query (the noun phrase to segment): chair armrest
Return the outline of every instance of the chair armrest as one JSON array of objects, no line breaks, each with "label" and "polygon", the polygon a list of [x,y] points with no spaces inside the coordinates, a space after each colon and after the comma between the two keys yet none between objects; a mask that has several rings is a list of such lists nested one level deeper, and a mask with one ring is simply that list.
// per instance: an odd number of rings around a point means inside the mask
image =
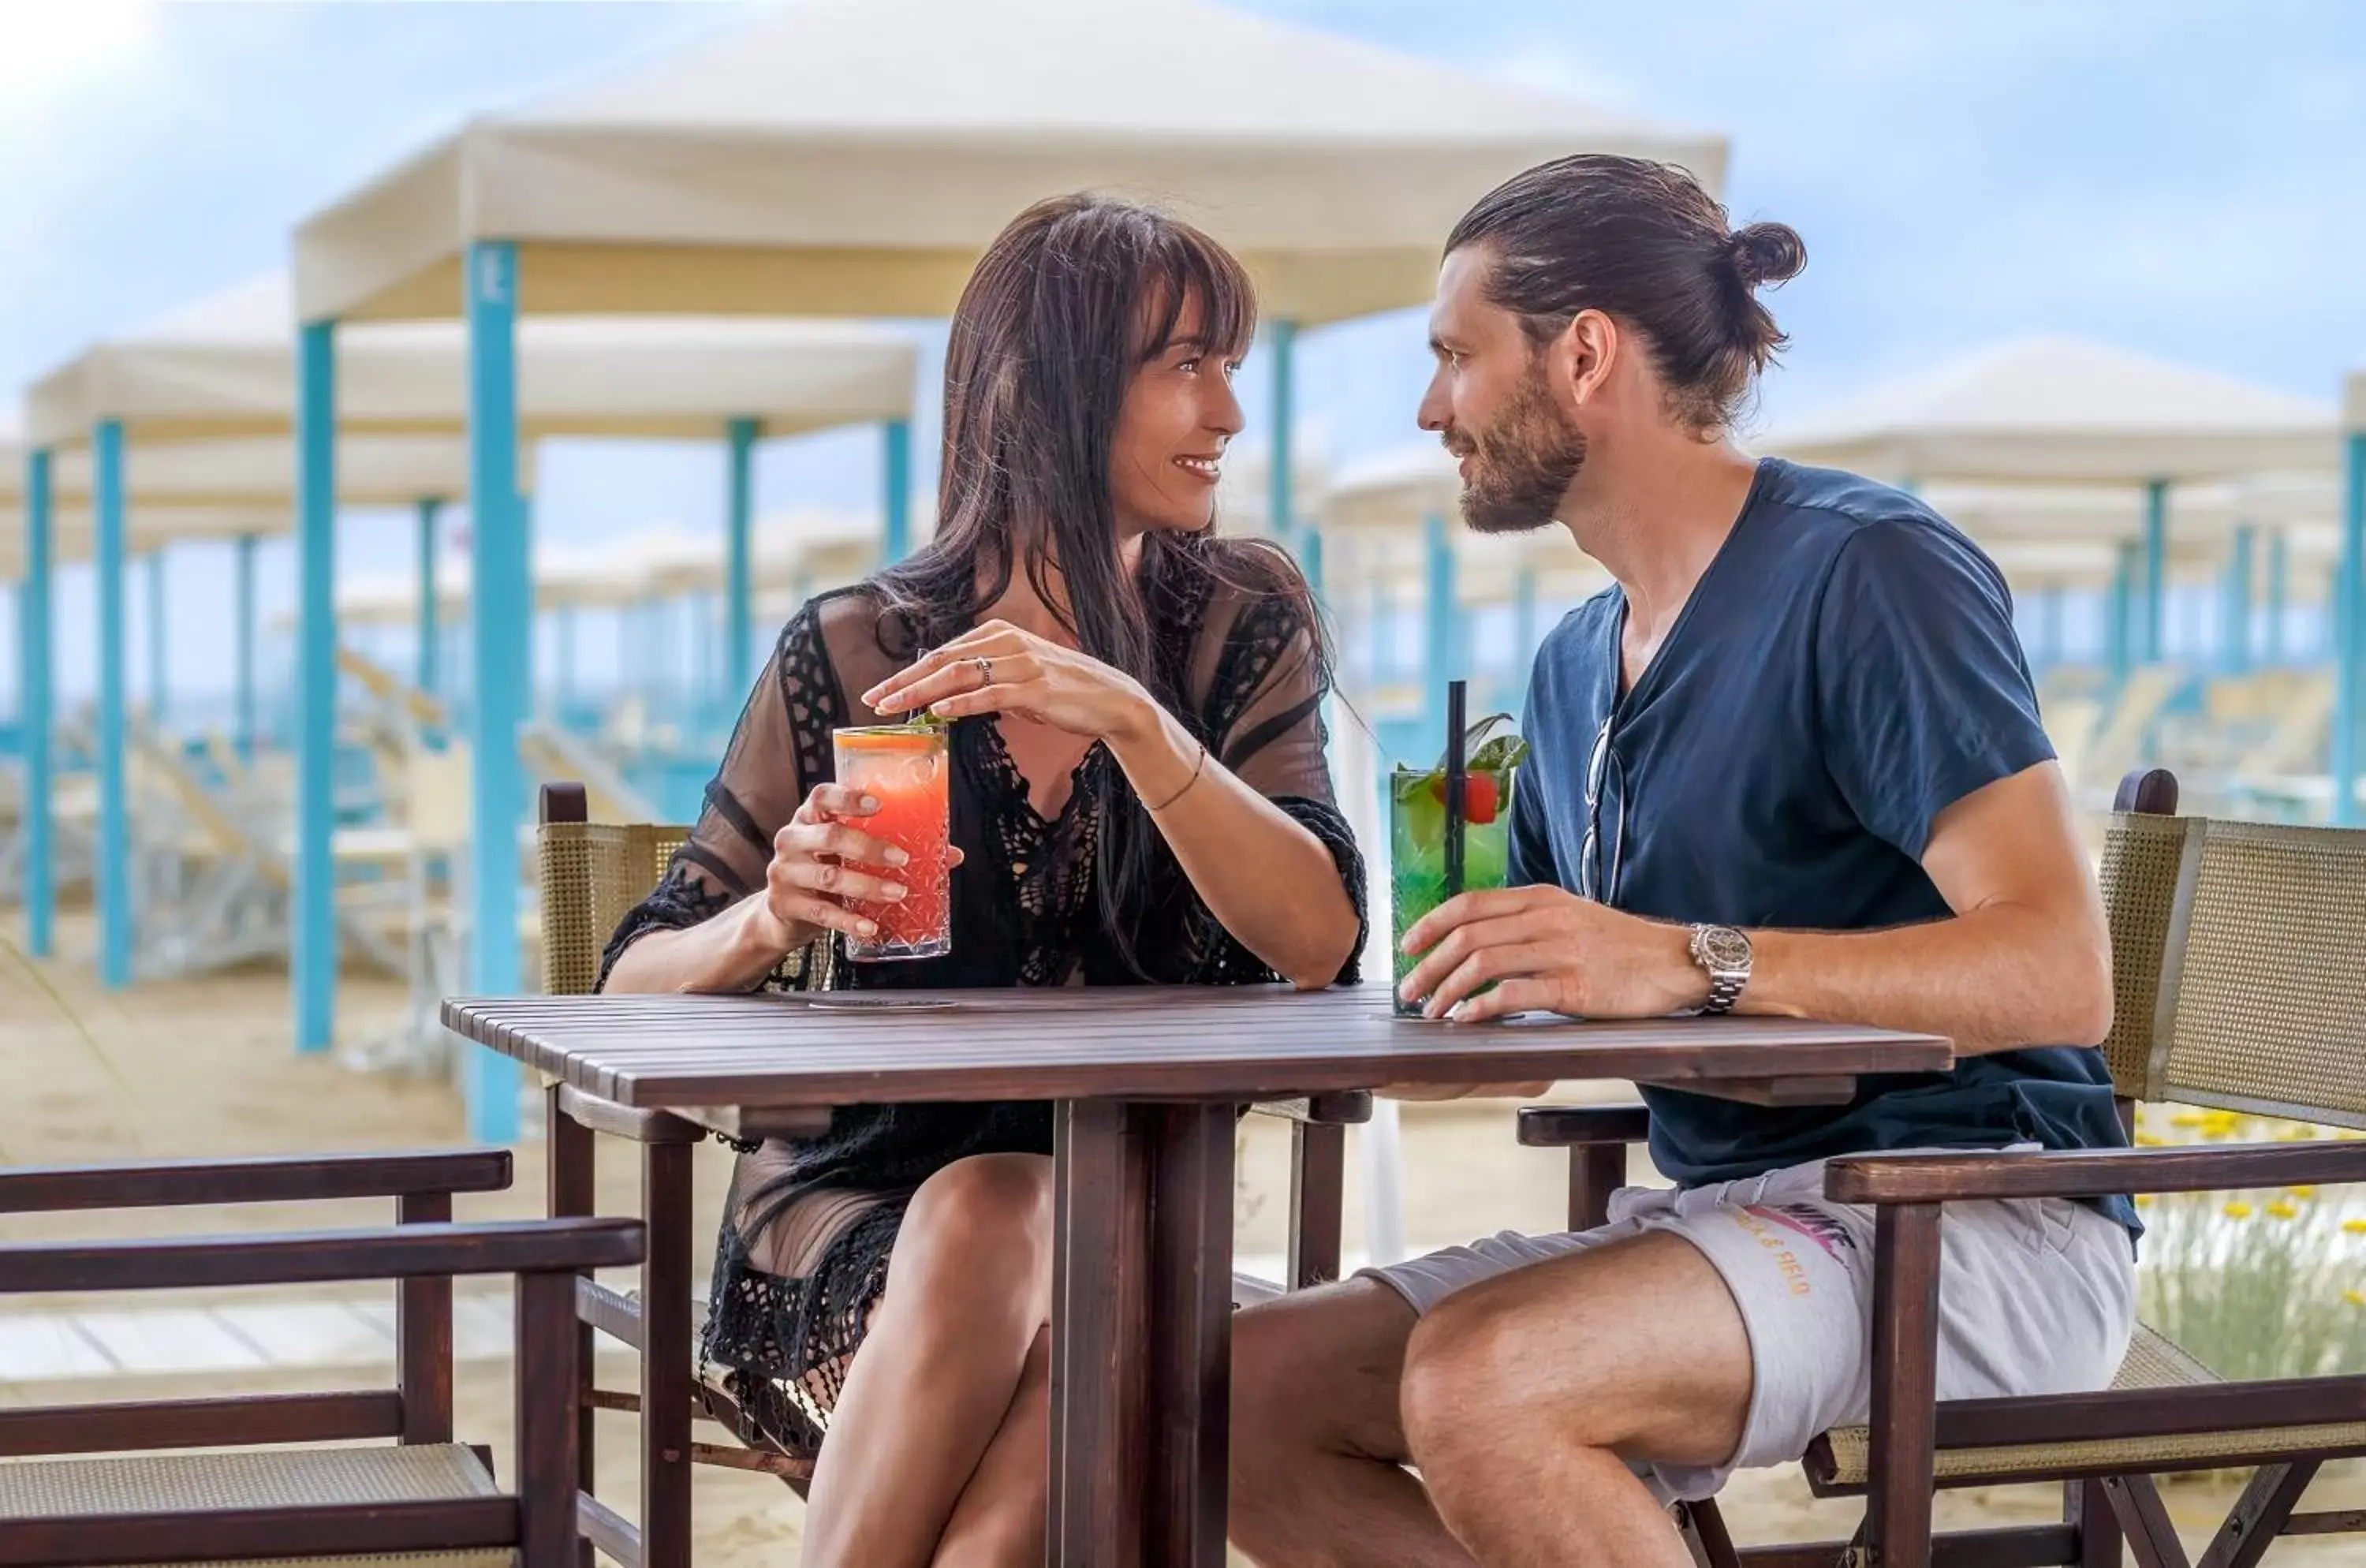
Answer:
[{"label": "chair armrest", "polygon": [[421,1153],[284,1156],[225,1160],[151,1161],[107,1167],[21,1168],[0,1171],[0,1213],[380,1197],[507,1190],[513,1180],[513,1156],[503,1148]]},{"label": "chair armrest", "polygon": [[1304,1098],[1254,1102],[1250,1107],[1251,1112],[1289,1121],[1319,1125],[1356,1125],[1369,1122],[1373,1109],[1373,1097],[1369,1091],[1352,1090],[1324,1093]]},{"label": "chair armrest", "polygon": [[2366,1180],[2366,1143],[2326,1141],[2298,1144],[2202,1145],[2170,1148],[2004,1152],[1944,1152],[1849,1156],[1832,1159],[1826,1167],[1825,1193],[1831,1201],[1854,1203],[1925,1203],[1961,1200],[2056,1197],[2072,1198],[2346,1183]]},{"label": "chair armrest", "polygon": [[1650,1123],[1648,1108],[1640,1104],[1568,1107],[1525,1107],[1516,1113],[1517,1143],[1523,1146],[1551,1147],[1610,1144],[1626,1145],[1648,1141]]},{"label": "chair armrest", "polygon": [[585,1270],[639,1264],[646,1249],[645,1226],[637,1220],[605,1217],[466,1224],[420,1224],[397,1227],[254,1235],[0,1245],[0,1294],[198,1288]]}]

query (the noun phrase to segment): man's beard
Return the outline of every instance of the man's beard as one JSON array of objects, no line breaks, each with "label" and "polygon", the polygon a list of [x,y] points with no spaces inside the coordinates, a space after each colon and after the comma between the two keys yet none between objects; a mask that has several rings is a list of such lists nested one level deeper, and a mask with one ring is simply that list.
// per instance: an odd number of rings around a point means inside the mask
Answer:
[{"label": "man's beard", "polygon": [[1504,534],[1532,531],[1549,525],[1586,457],[1586,440],[1554,402],[1540,366],[1532,371],[1513,400],[1486,431],[1466,437],[1459,446],[1449,438],[1448,450],[1470,459],[1470,474],[1459,502],[1463,519],[1475,533]]}]

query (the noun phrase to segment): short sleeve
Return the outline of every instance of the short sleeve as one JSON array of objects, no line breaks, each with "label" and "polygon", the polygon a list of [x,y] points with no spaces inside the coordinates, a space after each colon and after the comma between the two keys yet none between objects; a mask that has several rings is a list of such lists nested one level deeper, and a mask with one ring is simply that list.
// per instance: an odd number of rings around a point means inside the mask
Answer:
[{"label": "short sleeve", "polygon": [[705,789],[701,817],[655,890],[627,912],[605,948],[601,969],[601,984],[625,948],[653,929],[682,929],[699,924],[763,886],[773,840],[814,784],[828,781],[831,762],[827,739],[836,725],[841,697],[820,633],[817,605],[808,604],[787,625],[752,688],[721,764]]},{"label": "short sleeve", "polygon": [[1817,701],[1826,765],[1852,812],[1876,835],[1919,862],[1940,813],[1980,788],[2054,758],[2012,620],[2009,592],[1994,565],[1955,530],[1935,522],[1899,519],[1865,525],[1841,547],[1819,608],[1815,637]]}]

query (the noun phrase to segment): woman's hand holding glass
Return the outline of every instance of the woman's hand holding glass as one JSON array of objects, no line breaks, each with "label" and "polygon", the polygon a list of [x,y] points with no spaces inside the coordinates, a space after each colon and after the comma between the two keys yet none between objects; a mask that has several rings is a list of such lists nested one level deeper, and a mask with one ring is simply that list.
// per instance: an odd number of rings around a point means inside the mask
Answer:
[{"label": "woman's hand holding glass", "polygon": [[1086,739],[1122,741],[1155,720],[1155,703],[1135,679],[1077,649],[1066,648],[1000,620],[990,620],[939,649],[863,694],[863,703],[886,718],[924,710],[944,719],[990,712],[1013,714]]},{"label": "woman's hand holding glass", "polygon": [[[848,901],[895,902],[905,897],[907,889],[895,879],[896,869],[909,861],[906,852],[862,830],[857,824],[880,807],[876,798],[835,784],[817,785],[774,838],[764,889],[750,904],[766,948],[778,954],[786,954],[829,930],[866,941],[876,935],[876,924],[848,908]],[[952,863],[959,865],[962,852],[954,848]]]}]

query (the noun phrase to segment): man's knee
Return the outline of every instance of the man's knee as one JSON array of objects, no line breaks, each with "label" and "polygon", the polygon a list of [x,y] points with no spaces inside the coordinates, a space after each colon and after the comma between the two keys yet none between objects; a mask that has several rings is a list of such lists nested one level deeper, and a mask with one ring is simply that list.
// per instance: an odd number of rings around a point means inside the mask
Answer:
[{"label": "man's knee", "polygon": [[1382,1457],[1402,1447],[1394,1415],[1405,1337],[1414,1324],[1411,1309],[1392,1292],[1368,1280],[1288,1294],[1240,1312],[1234,1322],[1232,1410],[1237,1486],[1276,1481],[1289,1453],[1328,1449]]}]

